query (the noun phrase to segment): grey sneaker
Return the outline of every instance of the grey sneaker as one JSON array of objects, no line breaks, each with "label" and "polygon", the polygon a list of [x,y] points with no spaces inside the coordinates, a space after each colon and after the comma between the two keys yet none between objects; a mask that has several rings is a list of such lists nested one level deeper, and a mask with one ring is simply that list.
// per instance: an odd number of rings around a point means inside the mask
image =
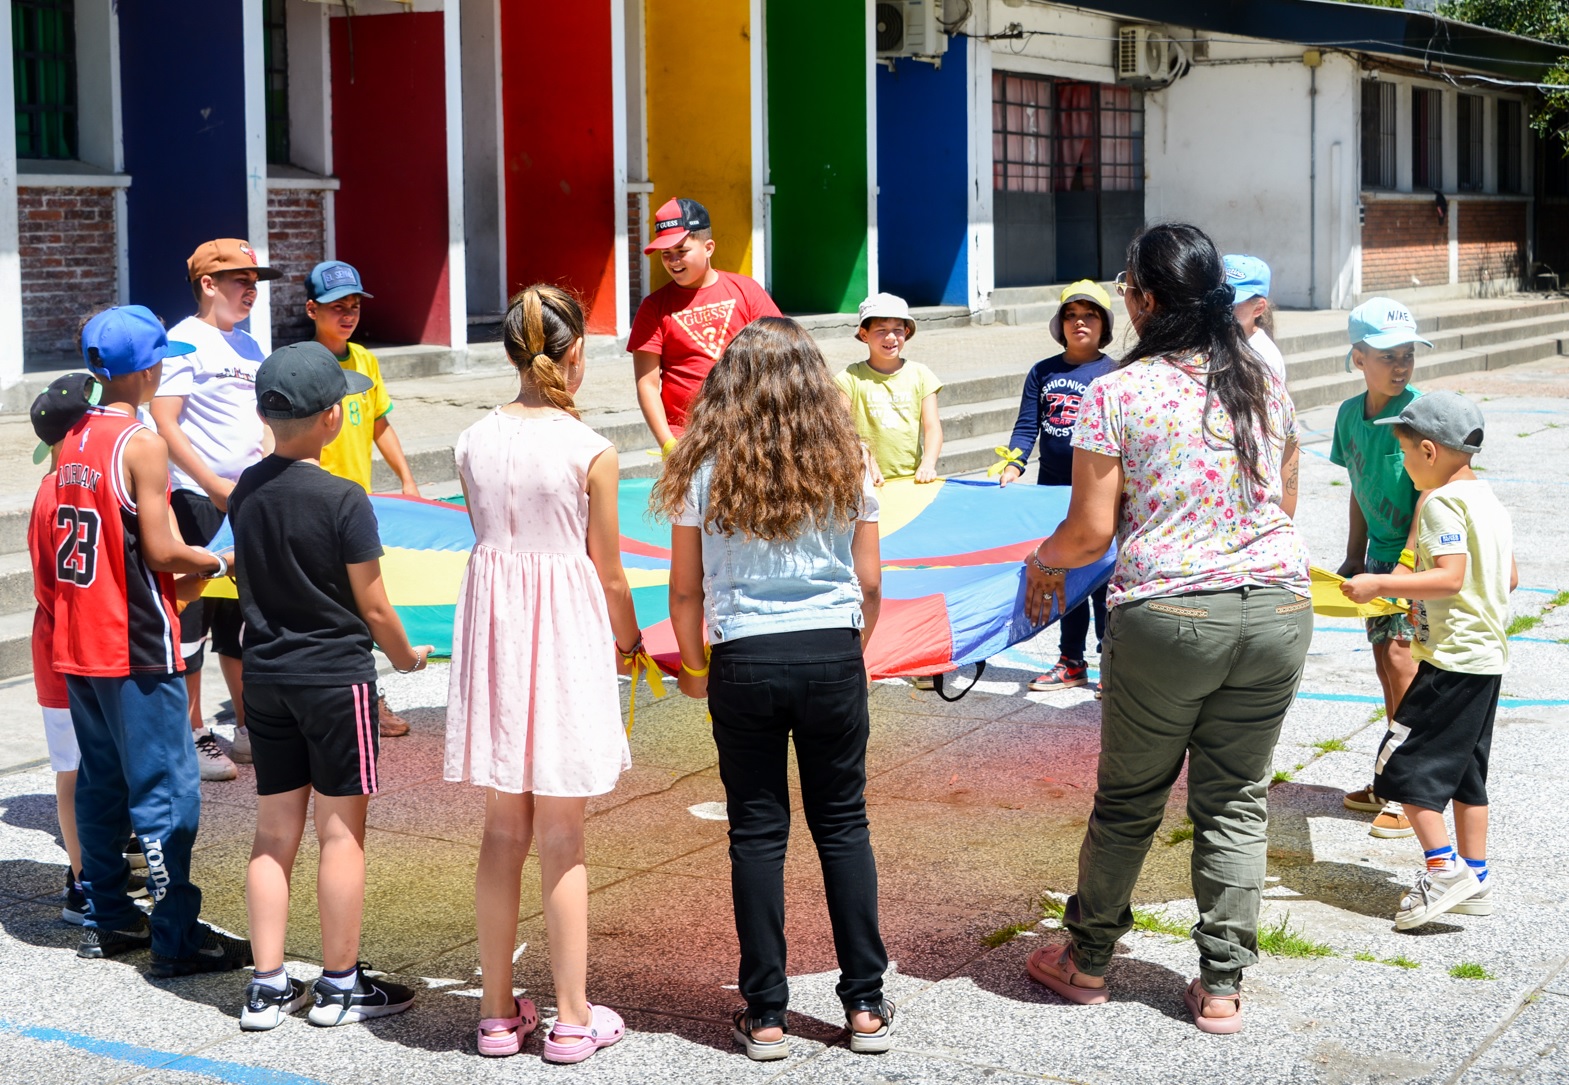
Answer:
[{"label": "grey sneaker", "polygon": [[235,779],[238,773],[234,763],[221,749],[215,736],[211,732],[196,737],[194,741],[202,781],[225,781]]},{"label": "grey sneaker", "polygon": [[183,958],[169,958],[156,953],[152,954],[151,974],[155,977],[166,978],[201,973],[236,970],[252,964],[251,946],[248,941],[218,930],[202,922],[201,927],[205,933],[203,943],[194,955]]},{"label": "grey sneaker", "polygon": [[1396,930],[1406,930],[1421,926],[1479,893],[1482,887],[1474,872],[1461,861],[1447,869],[1438,871],[1424,869],[1419,872],[1415,885],[1402,899],[1395,918]]},{"label": "grey sneaker", "polygon": [[1481,883],[1481,889],[1470,897],[1463,900],[1449,909],[1452,914],[1460,915],[1489,916],[1494,913],[1494,903],[1492,895],[1492,884],[1494,875],[1490,874],[1488,880]]},{"label": "grey sneaker", "polygon": [[250,737],[247,728],[240,726],[236,728],[229,756],[232,761],[237,764],[252,764],[252,755]]},{"label": "grey sneaker", "polygon": [[245,993],[246,1001],[240,1016],[240,1028],[245,1031],[260,1031],[275,1028],[288,1016],[309,1005],[313,999],[311,989],[297,979],[287,978],[287,987],[280,991],[268,985],[255,982],[248,983]]}]

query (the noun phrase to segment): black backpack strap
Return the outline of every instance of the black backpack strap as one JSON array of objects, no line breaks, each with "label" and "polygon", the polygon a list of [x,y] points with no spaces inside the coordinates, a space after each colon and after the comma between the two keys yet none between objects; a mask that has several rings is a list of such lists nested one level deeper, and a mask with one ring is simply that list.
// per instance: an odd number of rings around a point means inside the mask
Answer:
[{"label": "black backpack strap", "polygon": [[976,663],[975,673],[970,683],[951,697],[944,689],[945,674],[940,673],[933,676],[934,689],[940,698],[948,702],[957,702],[973,689],[981,678],[986,668],[986,660],[981,660]]}]

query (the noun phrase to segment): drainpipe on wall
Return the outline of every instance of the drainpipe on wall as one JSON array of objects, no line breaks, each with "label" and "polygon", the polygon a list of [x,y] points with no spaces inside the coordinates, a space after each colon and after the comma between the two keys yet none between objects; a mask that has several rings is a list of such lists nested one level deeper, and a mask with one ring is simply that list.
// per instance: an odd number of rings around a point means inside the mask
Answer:
[{"label": "drainpipe on wall", "polygon": [[1319,50],[1310,49],[1303,53],[1303,63],[1309,68],[1310,80],[1309,102],[1310,110],[1310,165],[1309,184],[1310,188],[1309,207],[1309,269],[1308,300],[1310,309],[1316,308],[1316,265],[1317,243],[1316,218],[1317,201],[1316,186],[1316,73],[1322,62],[1322,56]]}]

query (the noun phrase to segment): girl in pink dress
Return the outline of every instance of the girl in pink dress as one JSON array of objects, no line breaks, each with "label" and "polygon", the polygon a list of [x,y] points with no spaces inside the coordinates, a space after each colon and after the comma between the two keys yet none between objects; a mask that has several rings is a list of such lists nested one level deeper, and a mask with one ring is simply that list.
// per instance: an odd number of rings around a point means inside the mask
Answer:
[{"label": "girl in pink dress", "polygon": [[457,605],[450,684],[445,779],[487,787],[486,815],[476,883],[476,910],[483,988],[477,1049],[486,1056],[514,1055],[538,1020],[533,1001],[514,997],[513,967],[522,868],[532,837],[537,841],[558,1018],[543,1046],[547,1062],[577,1062],[621,1038],[625,1027],[616,1012],[586,999],[587,917],[584,823],[587,798],[610,791],[630,761],[616,679],[619,658],[639,651],[641,639],[630,590],[619,558],[618,457],[612,444],[580,421],[572,398],[583,377],[584,317],[576,300],[558,287],[537,284],[513,297],[504,321],[505,350],[521,376],[519,395],[462,433],[454,452],[476,538]]}]

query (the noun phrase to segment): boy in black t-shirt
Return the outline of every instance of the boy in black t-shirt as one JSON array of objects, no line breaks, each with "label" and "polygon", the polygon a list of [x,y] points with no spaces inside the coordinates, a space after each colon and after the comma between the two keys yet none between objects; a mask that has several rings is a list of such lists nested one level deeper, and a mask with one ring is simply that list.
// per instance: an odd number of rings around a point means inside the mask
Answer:
[{"label": "boy in black t-shirt", "polygon": [[[357,966],[364,895],[364,837],[368,798],[376,793],[379,744],[373,637],[401,672],[423,668],[431,647],[412,648],[381,582],[379,559],[382,553],[375,517],[363,488],[323,471],[318,456],[342,427],[342,398],[367,390],[368,378],[343,370],[329,350],[312,341],[275,350],[256,375],[257,410],[274,432],[276,452],[243,472],[228,501],[236,548],[246,681],[244,695],[258,790],[257,829],[247,875],[247,900],[256,967],[241,1016],[242,1030],[268,1029],[312,1000],[311,1023],[333,1025],[401,1012],[413,1001],[411,989],[367,976]],[[324,971],[310,990],[283,969],[290,878],[313,789],[320,856],[318,891]]]}]

